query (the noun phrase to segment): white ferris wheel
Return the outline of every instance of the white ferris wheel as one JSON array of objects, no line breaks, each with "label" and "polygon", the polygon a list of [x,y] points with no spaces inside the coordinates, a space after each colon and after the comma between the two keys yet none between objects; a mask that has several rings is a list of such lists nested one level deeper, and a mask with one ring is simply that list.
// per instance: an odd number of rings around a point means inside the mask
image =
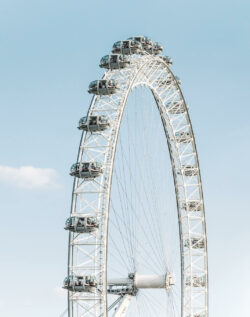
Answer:
[{"label": "white ferris wheel", "polygon": [[87,115],[80,120],[78,128],[83,131],[76,163],[71,168],[70,174],[74,177],[71,214],[64,228],[69,231],[68,260],[68,274],[64,281],[64,288],[68,290],[68,317],[75,317],[134,317],[138,316],[147,317],[208,317],[208,275],[206,230],[202,186],[196,145],[187,106],[180,87],[180,79],[174,75],[171,69],[172,59],[162,54],[162,46],[146,37],[141,36],[114,43],[112,54],[101,58],[100,67],[107,69],[102,79],[90,83],[89,91],[93,96]]}]

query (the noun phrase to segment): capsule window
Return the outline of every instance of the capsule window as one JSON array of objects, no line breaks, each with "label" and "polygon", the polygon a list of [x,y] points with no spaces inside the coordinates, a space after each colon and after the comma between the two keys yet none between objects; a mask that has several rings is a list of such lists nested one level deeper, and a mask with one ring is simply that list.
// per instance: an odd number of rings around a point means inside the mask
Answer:
[{"label": "capsule window", "polygon": [[72,222],[72,218],[68,218],[66,221],[66,225],[70,225]]},{"label": "capsule window", "polygon": [[76,171],[78,167],[79,164],[76,163],[72,165],[71,170],[72,171]]},{"label": "capsule window", "polygon": [[142,42],[143,42],[141,37],[135,37],[135,41]]},{"label": "capsule window", "polygon": [[109,59],[109,55],[107,55],[103,57],[102,58],[100,62],[101,65],[105,65],[108,64]]},{"label": "capsule window", "polygon": [[92,81],[89,86],[91,88],[97,87],[96,86],[98,82],[97,80],[93,81]]},{"label": "capsule window", "polygon": [[130,42],[128,41],[124,41],[123,44],[124,49],[125,48],[129,48],[129,46]]},{"label": "capsule window", "polygon": [[152,40],[148,37],[145,37],[145,39],[146,43],[151,44],[152,44]]},{"label": "capsule window", "polygon": [[80,125],[87,122],[87,117],[82,117],[79,121],[79,125]]},{"label": "capsule window", "polygon": [[115,80],[111,79],[112,80],[109,80],[108,84],[111,86],[115,86],[116,84]]},{"label": "capsule window", "polygon": [[84,218],[80,218],[79,217],[78,222],[79,225],[83,225],[84,223],[85,218],[84,220]]},{"label": "capsule window", "polygon": [[90,120],[90,123],[93,124],[97,124],[97,116],[92,116]]},{"label": "capsule window", "polygon": [[119,49],[121,48],[121,42],[120,41],[115,43],[115,47]]},{"label": "capsule window", "polygon": [[112,63],[116,63],[117,61],[117,57],[119,56],[116,55],[112,55],[110,59],[111,64]]},{"label": "capsule window", "polygon": [[100,81],[99,82],[99,88],[101,89],[106,88],[106,81],[102,80]]}]

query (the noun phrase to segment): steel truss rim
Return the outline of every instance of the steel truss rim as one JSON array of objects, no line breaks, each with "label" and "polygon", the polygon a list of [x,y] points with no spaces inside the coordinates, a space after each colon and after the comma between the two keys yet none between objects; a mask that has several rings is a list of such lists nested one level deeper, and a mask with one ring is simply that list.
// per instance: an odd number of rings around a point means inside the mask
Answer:
[{"label": "steel truss rim", "polygon": [[[121,124],[124,111],[127,101],[129,95],[134,88],[139,85],[142,84],[146,85],[152,92],[155,98],[158,110],[162,110],[162,105],[164,105],[164,99],[157,95],[156,88],[149,84],[142,81],[136,83],[136,79],[140,76],[142,71],[150,65],[153,66],[155,62],[162,65],[172,77],[174,76],[168,65],[158,57],[150,56],[147,55],[140,58],[140,60],[144,59],[146,61],[140,64],[133,78],[130,83],[129,87],[126,91],[124,99],[120,106],[122,110],[116,129],[116,137],[112,145],[114,147],[112,159],[112,165],[114,164],[116,146],[119,135],[119,131]],[[204,272],[206,277],[205,296],[205,308],[202,312],[205,317],[208,317],[208,282],[207,259],[206,233],[205,218],[204,219],[205,211],[204,206],[200,172],[198,174],[199,192],[203,210],[202,215],[203,236],[205,241],[204,256]],[[183,104],[185,105],[187,122],[192,136],[192,143],[196,165],[199,171],[200,171],[195,141],[191,123],[185,100],[179,85],[175,81],[175,86],[176,86]],[[182,257],[182,276],[184,268],[183,245],[182,219],[180,209],[180,203],[177,185],[175,187],[179,221],[180,227],[180,245]],[[173,151],[172,145],[173,143],[170,139],[170,137],[167,133],[167,122],[162,121],[168,142],[169,152],[171,159],[175,184],[176,184],[177,173],[172,151]],[[72,271],[73,245],[72,247],[73,236],[70,232],[69,247],[69,254],[68,273],[70,274]],[[78,161],[80,162],[84,153],[84,145],[88,136],[88,132],[84,132],[82,136],[81,142],[78,155]],[[75,213],[77,195],[75,193],[77,190],[79,184],[79,180],[75,180],[72,198],[72,207],[71,212]],[[88,113],[88,114],[96,110],[94,108],[100,97],[94,96],[92,100]],[[104,268],[103,276],[104,276],[103,288],[106,288],[105,276],[107,272],[107,252],[105,254],[105,260],[103,260]],[[112,166],[111,176],[109,180],[109,193],[108,208],[106,205],[106,212],[108,212],[110,202],[112,178],[113,167]],[[108,215],[106,215],[106,228],[104,234],[105,238],[103,238],[104,245],[107,244],[108,230]],[[73,316],[73,312],[72,308],[73,302],[71,299],[71,295],[69,293],[69,316]],[[188,311],[183,308],[182,315],[184,317],[188,316],[188,313],[193,314],[194,312],[192,308]],[[103,299],[104,305],[103,311],[105,316],[107,315],[106,308],[107,298]],[[104,78],[112,77],[112,71],[105,72]],[[175,140],[174,146],[177,148],[175,150],[178,154],[178,145]],[[184,275],[181,281],[184,282]],[[134,67],[138,67],[135,62]],[[107,247],[105,245],[105,251],[107,251]],[[189,237],[191,237],[191,233],[189,233]],[[184,178],[182,183],[185,183]],[[184,285],[181,289],[184,290]],[[170,123],[169,115],[168,117]]]}]

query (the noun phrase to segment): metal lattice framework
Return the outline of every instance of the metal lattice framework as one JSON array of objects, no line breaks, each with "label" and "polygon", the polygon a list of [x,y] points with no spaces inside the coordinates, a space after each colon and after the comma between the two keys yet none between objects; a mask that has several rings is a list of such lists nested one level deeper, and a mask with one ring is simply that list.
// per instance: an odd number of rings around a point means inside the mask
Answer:
[{"label": "metal lattice framework", "polygon": [[[95,276],[98,286],[95,292],[68,292],[68,313],[70,317],[97,316],[108,316],[107,297],[107,266],[108,228],[112,178],[117,143],[124,111],[129,94],[136,86],[147,86],[153,94],[162,122],[167,140],[173,172],[178,214],[180,251],[181,257],[181,285],[182,317],[208,316],[208,278],[206,234],[202,185],[195,141],[187,106],[178,82],[167,63],[161,57],[144,53],[145,54],[129,56],[130,64],[125,69],[108,70],[102,79],[114,79],[118,84],[119,89],[115,94],[98,96],[94,96],[87,115],[104,115],[108,117],[110,124],[109,129],[95,133],[83,132],[78,155],[78,162],[100,162],[104,172],[97,178],[90,180],[75,178],[73,191],[71,216],[95,216],[99,224],[98,230],[88,233],[78,233],[70,232],[69,243],[68,275],[88,275]],[[196,248],[192,246],[193,237],[197,238],[195,242],[202,243],[202,248]],[[177,103],[183,107],[181,111],[174,108]],[[192,172],[188,171],[188,166],[193,166]],[[171,80],[167,85],[166,80]],[[185,242],[189,240],[189,245]]]}]

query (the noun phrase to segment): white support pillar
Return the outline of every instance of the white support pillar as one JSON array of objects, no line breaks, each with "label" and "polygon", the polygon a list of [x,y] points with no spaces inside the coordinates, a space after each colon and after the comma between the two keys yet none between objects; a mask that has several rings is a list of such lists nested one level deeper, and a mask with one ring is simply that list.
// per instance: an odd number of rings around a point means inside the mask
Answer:
[{"label": "white support pillar", "polygon": [[120,301],[119,305],[115,311],[113,315],[113,317],[124,317],[126,314],[128,308],[132,299],[132,296],[130,295],[125,295],[121,301]]}]

